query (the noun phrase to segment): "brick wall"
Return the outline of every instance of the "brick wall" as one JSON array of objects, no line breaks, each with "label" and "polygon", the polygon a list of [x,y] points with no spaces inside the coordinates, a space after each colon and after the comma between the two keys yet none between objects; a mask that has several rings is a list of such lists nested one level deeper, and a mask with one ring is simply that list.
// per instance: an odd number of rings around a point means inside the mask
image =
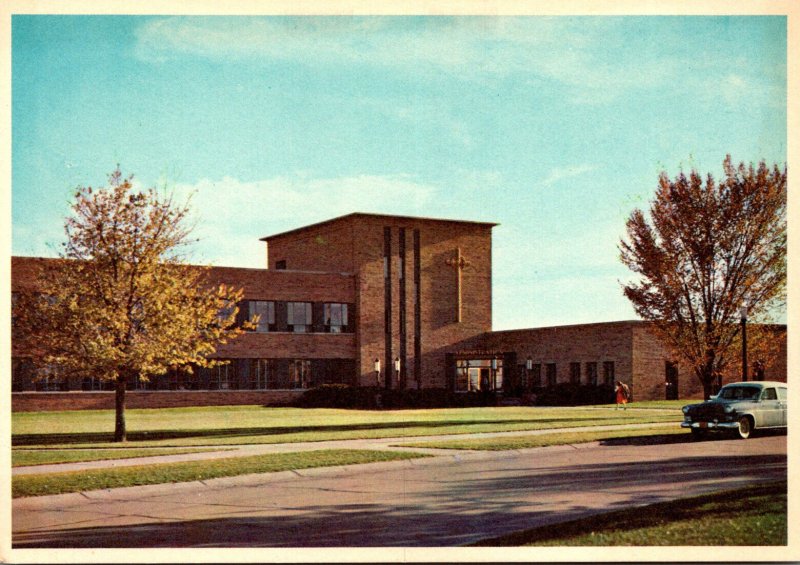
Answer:
[{"label": "brick wall", "polygon": [[259,358],[338,359],[356,359],[356,337],[354,333],[329,334],[325,333],[293,333],[283,332],[265,333],[247,332],[227,344],[220,345],[213,357],[220,358]]},{"label": "brick wall", "polygon": [[244,299],[287,301],[336,302],[353,302],[355,298],[355,277],[351,274],[340,272],[302,272],[287,270],[252,269],[223,267],[212,267],[209,272],[209,278],[215,283],[244,288]]},{"label": "brick wall", "polygon": [[[375,385],[374,358],[380,359],[384,376],[391,367],[391,359],[386,359],[384,273],[384,227],[391,227],[392,360],[400,354],[400,284],[399,271],[400,229],[405,228],[406,259],[403,271],[406,287],[406,324],[407,355],[405,361],[407,386],[414,388],[414,326],[413,233],[416,228],[420,232],[422,372],[422,387],[442,387],[446,385],[445,354],[449,347],[491,330],[491,229],[494,224],[361,214],[355,214],[267,238],[270,267],[278,260],[285,260],[288,268],[334,270],[351,270],[356,273],[356,308],[358,315],[356,352],[360,384]],[[469,264],[462,272],[462,321],[456,321],[457,291],[457,272],[447,261],[454,258],[459,247]]]},{"label": "brick wall", "polygon": [[[215,284],[224,284],[244,289],[244,299],[285,301],[356,303],[354,275],[335,273],[281,271],[223,267],[214,267],[209,270],[209,280]],[[355,359],[356,354],[354,334],[314,334],[302,335],[283,332],[271,334],[252,333],[248,332],[227,344],[220,345],[216,356],[252,358],[262,357],[331,358]],[[47,267],[56,263],[56,259],[12,257],[12,290],[35,289],[37,280],[46,275]],[[12,341],[13,356],[24,356],[30,353],[30,345],[16,339]]]},{"label": "brick wall", "polygon": [[541,373],[545,379],[545,364],[555,363],[557,383],[570,382],[570,363],[580,363],[582,384],[588,383],[587,363],[597,363],[597,371],[599,382],[603,381],[603,362],[614,362],[615,379],[635,387],[635,374],[633,370],[632,329],[637,322],[616,322],[610,323],[575,325],[503,331],[484,334],[476,343],[477,348],[495,351],[517,352],[517,364],[524,364],[529,356],[534,364],[542,364]]},{"label": "brick wall", "polygon": [[[280,406],[288,404],[301,395],[303,391],[283,390],[259,391],[243,390],[241,391],[127,391],[126,396],[126,407],[130,409],[135,408],[156,408],[202,406],[247,405]],[[12,393],[12,412],[43,411],[82,410],[91,409],[96,410],[115,409],[115,392],[38,392],[26,393]]]},{"label": "brick wall", "polygon": [[668,348],[643,323],[636,325],[633,329],[634,375],[637,388],[637,398],[657,400],[666,398],[666,391],[667,363],[672,362],[677,366],[678,394],[679,399],[695,399],[702,398],[702,387],[690,367],[672,355]]},{"label": "brick wall", "polygon": [[[676,358],[664,344],[643,323],[634,327],[634,360],[635,372],[634,377],[640,389],[649,398],[663,398],[665,393],[666,362],[671,361],[677,364],[679,385],[679,399],[701,399],[703,395],[702,385],[691,367],[681,360]],[[772,380],[786,382],[787,376],[787,345],[784,326],[773,326],[777,333],[778,355],[765,368],[765,380]],[[737,356],[735,364],[723,372],[723,384],[742,381],[742,376]],[[749,358],[751,376],[752,374],[752,364],[756,359]]]}]

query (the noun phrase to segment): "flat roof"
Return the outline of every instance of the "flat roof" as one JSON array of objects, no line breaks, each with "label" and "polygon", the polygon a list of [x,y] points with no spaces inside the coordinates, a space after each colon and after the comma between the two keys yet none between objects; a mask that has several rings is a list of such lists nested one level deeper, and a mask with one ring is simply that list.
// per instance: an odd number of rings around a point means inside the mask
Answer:
[{"label": "flat roof", "polygon": [[488,227],[496,227],[499,223],[438,218],[396,215],[355,212],[286,231],[260,238],[260,241],[268,241],[275,238],[297,233],[329,224],[362,218],[377,218],[412,221],[441,222],[448,223],[472,225]]}]

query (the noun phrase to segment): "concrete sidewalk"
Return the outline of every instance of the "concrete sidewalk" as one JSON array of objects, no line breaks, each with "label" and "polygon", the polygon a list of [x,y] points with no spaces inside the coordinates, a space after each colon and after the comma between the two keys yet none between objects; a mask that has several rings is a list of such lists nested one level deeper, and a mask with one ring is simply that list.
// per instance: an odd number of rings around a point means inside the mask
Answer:
[{"label": "concrete sidewalk", "polygon": [[[283,453],[332,449],[356,449],[410,451],[451,458],[459,458],[470,454],[474,457],[486,456],[491,452],[493,457],[501,457],[500,452],[474,451],[415,447],[411,448],[397,447],[399,443],[415,443],[451,440],[480,439],[541,435],[556,433],[585,432],[656,427],[678,427],[679,422],[615,425],[523,431],[400,437],[370,439],[336,440],[312,442],[235,445],[216,446],[219,450],[205,452],[143,457],[136,458],[16,467],[12,469],[12,476],[40,474],[168,463],[250,456],[274,453]],[[190,446],[200,448],[204,446]]]}]

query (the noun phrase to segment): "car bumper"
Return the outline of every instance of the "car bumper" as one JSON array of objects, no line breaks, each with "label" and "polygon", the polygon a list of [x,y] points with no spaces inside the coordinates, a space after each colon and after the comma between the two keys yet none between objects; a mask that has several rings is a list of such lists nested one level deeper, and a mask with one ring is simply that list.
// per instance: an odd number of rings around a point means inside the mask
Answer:
[{"label": "car bumper", "polygon": [[681,422],[681,428],[695,429],[702,430],[709,429],[734,430],[738,429],[738,422]]}]

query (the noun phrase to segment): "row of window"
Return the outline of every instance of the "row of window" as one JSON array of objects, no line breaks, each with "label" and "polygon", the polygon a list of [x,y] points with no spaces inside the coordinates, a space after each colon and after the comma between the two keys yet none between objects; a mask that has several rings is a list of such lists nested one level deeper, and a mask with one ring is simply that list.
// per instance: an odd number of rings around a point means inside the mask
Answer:
[{"label": "row of window", "polygon": [[349,318],[350,304],[343,303],[283,302],[279,301],[247,300],[239,304],[239,322],[243,323],[244,319],[253,320],[258,316],[258,320],[254,332],[264,333],[282,331],[297,333],[321,332],[328,333],[349,333],[353,331]]},{"label": "row of window", "polygon": [[[464,392],[479,391],[495,391],[504,389],[504,368],[502,359],[488,359],[484,360],[456,360],[455,390]],[[516,392],[518,384],[522,391],[528,391],[538,387],[555,386],[558,381],[557,363],[532,363],[530,371],[526,369],[526,365],[519,365],[518,370],[519,381],[513,380],[507,384]],[[570,362],[569,367],[569,382],[573,384],[598,385],[612,385],[615,380],[615,365],[613,361],[604,361],[602,365],[602,374],[598,374],[599,362]]]},{"label": "row of window", "polygon": [[[327,384],[353,384],[355,376],[355,361],[343,359],[259,359],[230,359],[226,364],[208,368],[195,367],[192,372],[175,370],[151,378],[147,381],[136,380],[128,384],[129,390],[268,390],[305,389]],[[73,376],[69,377],[47,376],[34,368],[29,360],[15,360],[13,364],[12,387],[13,392],[32,391],[69,391],[114,390],[114,383],[90,377]]]},{"label": "row of window", "polygon": [[[258,316],[257,326],[253,331],[261,333],[280,331],[298,333],[318,332],[329,333],[349,333],[353,331],[349,318],[350,305],[346,303],[324,303],[256,300],[244,300],[238,304],[239,308],[236,324],[240,325],[246,320],[253,320]],[[219,313],[220,320],[229,317],[232,306],[230,306]],[[18,293],[12,292],[12,305],[18,301]],[[12,318],[12,327],[15,319]]]},{"label": "row of window", "polygon": [[[615,361],[603,361],[602,366],[602,374],[598,374],[598,362],[569,362],[569,382],[573,384],[598,385],[612,385],[615,380]],[[530,371],[525,371],[525,365],[521,366],[523,370],[523,387],[530,388],[557,385],[557,363],[533,363]]]}]

